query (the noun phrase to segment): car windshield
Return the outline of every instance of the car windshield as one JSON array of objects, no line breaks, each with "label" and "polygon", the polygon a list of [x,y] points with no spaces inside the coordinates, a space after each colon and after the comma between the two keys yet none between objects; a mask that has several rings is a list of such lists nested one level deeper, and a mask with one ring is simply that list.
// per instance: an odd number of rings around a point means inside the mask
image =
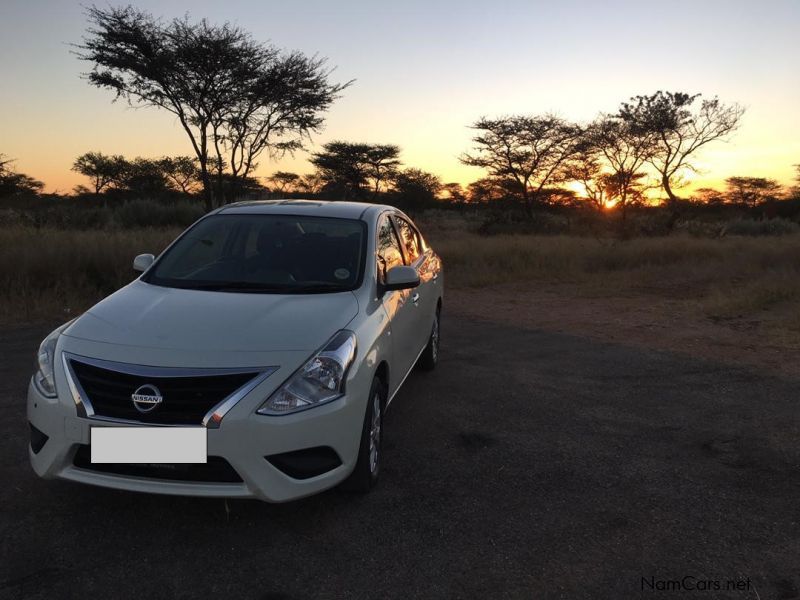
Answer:
[{"label": "car windshield", "polygon": [[143,279],[149,283],[162,286],[215,291],[269,293],[316,293],[352,290],[360,285],[365,259],[366,224],[358,220],[285,215],[240,214],[234,215],[216,214],[201,220],[177,240],[165,253]]}]

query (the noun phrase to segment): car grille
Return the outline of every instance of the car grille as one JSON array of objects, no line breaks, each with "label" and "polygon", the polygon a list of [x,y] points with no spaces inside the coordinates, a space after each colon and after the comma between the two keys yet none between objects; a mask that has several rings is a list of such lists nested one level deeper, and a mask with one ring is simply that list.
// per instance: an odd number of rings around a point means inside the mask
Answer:
[{"label": "car grille", "polygon": [[[207,413],[219,403],[256,376],[258,372],[207,374],[188,376],[165,376],[166,369],[158,369],[157,377],[141,373],[129,373],[102,367],[71,358],[70,366],[85,397],[91,406],[94,415],[109,418],[156,424],[187,425],[200,425]],[[131,395],[144,385],[156,386],[164,400],[152,410],[143,414],[134,406]]]},{"label": "car grille", "polygon": [[79,468],[96,472],[114,475],[185,482],[204,483],[241,483],[242,479],[228,461],[221,457],[209,456],[206,463],[192,464],[146,464],[91,463],[91,447],[87,445],[80,445],[73,459],[73,465]]}]

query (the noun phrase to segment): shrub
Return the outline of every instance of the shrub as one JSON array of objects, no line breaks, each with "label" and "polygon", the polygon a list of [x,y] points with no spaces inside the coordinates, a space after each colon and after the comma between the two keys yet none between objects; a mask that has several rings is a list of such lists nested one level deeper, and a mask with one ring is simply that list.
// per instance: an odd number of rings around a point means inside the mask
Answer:
[{"label": "shrub", "polygon": [[684,232],[695,237],[704,237],[713,238],[722,236],[725,225],[723,222],[696,220],[679,221],[674,228],[678,232]]},{"label": "shrub", "polygon": [[475,233],[486,236],[509,234],[541,234],[552,235],[569,233],[571,229],[571,219],[565,215],[546,212],[536,212],[529,218],[522,217],[518,212],[509,212],[491,211],[475,229]]},{"label": "shrub", "polygon": [[205,212],[202,207],[187,203],[165,204],[153,201],[144,200],[128,201],[113,210],[112,219],[115,224],[122,228],[149,227],[186,227],[202,216]]},{"label": "shrub", "polygon": [[775,219],[763,220],[739,219],[728,222],[721,231],[721,235],[763,236],[776,236],[800,233],[800,225],[794,222],[780,218],[773,218]]},{"label": "shrub", "polygon": [[202,206],[185,200],[172,202],[145,200],[118,201],[105,199],[103,204],[92,196],[87,198],[64,198],[39,202],[26,207],[0,207],[0,227],[26,227],[38,229],[93,230],[138,227],[186,227],[205,213]]}]

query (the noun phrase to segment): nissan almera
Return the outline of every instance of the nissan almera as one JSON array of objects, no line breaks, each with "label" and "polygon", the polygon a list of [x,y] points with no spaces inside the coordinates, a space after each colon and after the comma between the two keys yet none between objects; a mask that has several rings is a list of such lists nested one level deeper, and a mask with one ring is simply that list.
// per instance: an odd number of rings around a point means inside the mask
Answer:
[{"label": "nissan almera", "polygon": [[280,503],[339,485],[366,492],[375,484],[381,471],[383,415],[413,366],[431,370],[438,362],[443,286],[442,262],[410,219],[393,207],[358,203],[289,200],[232,204],[205,216],[180,235],[157,259],[148,253],[135,257],[134,266],[142,275],[74,320],[56,329],[40,345],[37,371],[29,384],[27,410],[31,433],[29,457],[37,475],[133,491],[217,497],[252,497]]}]

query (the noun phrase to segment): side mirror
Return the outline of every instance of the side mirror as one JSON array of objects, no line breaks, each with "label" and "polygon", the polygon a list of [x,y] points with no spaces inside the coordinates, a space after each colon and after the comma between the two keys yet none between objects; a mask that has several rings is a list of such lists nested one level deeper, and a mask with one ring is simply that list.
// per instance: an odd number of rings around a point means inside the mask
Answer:
[{"label": "side mirror", "polygon": [[414,288],[420,285],[420,280],[418,272],[414,267],[408,266],[395,266],[386,273],[385,280],[382,286],[383,291],[400,290]]},{"label": "side mirror", "polygon": [[147,270],[153,263],[155,258],[153,254],[141,254],[136,256],[133,262],[133,270],[139,272],[143,272]]}]

